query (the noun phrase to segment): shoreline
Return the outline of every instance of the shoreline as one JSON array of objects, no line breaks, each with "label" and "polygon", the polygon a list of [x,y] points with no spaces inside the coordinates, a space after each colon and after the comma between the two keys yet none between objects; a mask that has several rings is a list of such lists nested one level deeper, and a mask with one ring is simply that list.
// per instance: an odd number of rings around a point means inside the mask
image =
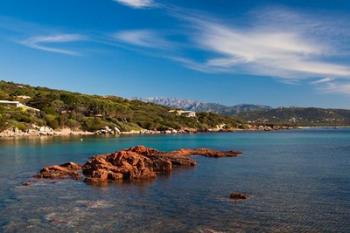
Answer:
[{"label": "shoreline", "polygon": [[59,130],[55,131],[55,130],[47,132],[42,132],[34,131],[26,132],[14,130],[10,130],[0,132],[0,139],[23,138],[30,138],[53,137],[73,137],[86,136],[109,137],[131,136],[144,135],[183,135],[187,134],[210,133],[214,133],[212,134],[221,133],[248,132],[265,132],[285,130],[296,129],[296,128],[265,129],[252,128],[248,129],[242,129],[236,128],[238,129],[218,130],[214,129],[205,131],[192,129],[190,130],[167,130],[163,131],[143,130],[135,131],[137,130],[119,132],[117,133],[103,133],[86,131],[82,131],[78,130],[79,131],[70,130],[64,129],[66,130]]},{"label": "shoreline", "polygon": [[[89,131],[76,130],[72,130],[67,128],[58,130],[54,130],[47,127],[45,127],[45,130],[29,130],[26,132],[14,129],[10,130],[5,130],[0,133],[0,139],[23,138],[29,138],[52,137],[68,137],[91,136],[102,136],[113,137],[126,136],[149,135],[181,135],[186,134],[209,133],[223,133],[246,132],[266,132],[286,130],[297,129],[321,129],[323,128],[328,129],[332,129],[336,126],[297,126],[295,127],[281,127],[275,128],[257,127],[246,129],[238,129],[240,128],[226,130],[222,129],[210,129],[205,131],[201,130],[194,129],[176,130],[167,130],[163,131],[149,130],[144,129],[140,130],[124,131],[116,133],[112,131],[101,130],[93,132]],[[338,126],[335,128],[350,128],[350,126]]]},{"label": "shoreline", "polygon": [[296,128],[305,129],[320,128],[324,128],[328,129],[331,128],[335,129],[340,128],[350,128],[350,125],[346,125],[342,126],[299,126]]}]

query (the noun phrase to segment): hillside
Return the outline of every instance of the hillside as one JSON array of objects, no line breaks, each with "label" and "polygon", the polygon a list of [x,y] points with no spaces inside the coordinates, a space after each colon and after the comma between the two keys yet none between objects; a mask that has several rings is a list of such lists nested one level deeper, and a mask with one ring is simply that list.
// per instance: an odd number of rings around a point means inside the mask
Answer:
[{"label": "hillside", "polygon": [[[67,128],[91,131],[95,131],[103,128],[107,126],[112,128],[116,127],[122,131],[126,131],[146,129],[151,130],[184,129],[190,129],[205,130],[216,127],[217,125],[224,124],[229,128],[233,128],[242,126],[241,122],[234,117],[222,116],[212,113],[197,113],[196,117],[192,117],[180,116],[175,113],[171,113],[167,107],[151,103],[147,103],[137,100],[128,100],[123,98],[112,96],[105,96],[89,95],[60,90],[56,90],[42,87],[36,87],[4,81],[0,81],[0,100],[19,101],[22,105],[22,107],[4,104],[0,104],[0,131],[10,128],[17,128],[21,130],[27,130],[34,126],[48,126],[54,129]],[[26,106],[41,110],[38,112],[23,107]]]},{"label": "hillside", "polygon": [[307,108],[288,107],[290,108],[282,107],[284,108],[278,108],[266,110],[245,112],[238,114],[241,118],[254,123],[286,124],[302,126],[350,126],[350,110],[340,109]]},{"label": "hillside", "polygon": [[209,103],[192,100],[172,98],[152,97],[148,97],[150,98],[139,99],[145,102],[149,102],[158,104],[170,107],[175,108],[198,112],[211,112],[219,114],[226,115],[230,116],[238,114],[242,112],[250,111],[261,110],[271,109],[271,107],[263,105],[243,104],[231,106],[226,106],[221,104],[213,103]]},{"label": "hillside", "polygon": [[311,108],[301,108],[291,107],[273,108],[263,105],[244,104],[240,105],[229,106],[213,103],[207,103],[190,100],[182,100],[174,98],[164,98],[157,97],[144,99],[142,101],[155,103],[175,108],[201,112],[212,112],[228,116],[236,116],[240,119],[258,124],[272,124],[277,125],[282,124],[300,126],[330,126],[337,125],[341,126],[350,125],[350,110],[338,109]]}]

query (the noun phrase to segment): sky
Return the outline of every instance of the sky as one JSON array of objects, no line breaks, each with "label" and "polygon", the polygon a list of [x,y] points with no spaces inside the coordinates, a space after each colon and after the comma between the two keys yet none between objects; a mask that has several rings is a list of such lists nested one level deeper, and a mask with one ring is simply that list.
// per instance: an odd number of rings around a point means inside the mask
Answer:
[{"label": "sky", "polygon": [[232,105],[245,103],[283,106],[350,108],[350,1],[344,0],[323,1],[287,0],[274,1],[269,0],[88,0],[0,0],[0,79],[39,86],[76,91],[90,94],[113,95],[129,98],[136,97],[171,97]]}]

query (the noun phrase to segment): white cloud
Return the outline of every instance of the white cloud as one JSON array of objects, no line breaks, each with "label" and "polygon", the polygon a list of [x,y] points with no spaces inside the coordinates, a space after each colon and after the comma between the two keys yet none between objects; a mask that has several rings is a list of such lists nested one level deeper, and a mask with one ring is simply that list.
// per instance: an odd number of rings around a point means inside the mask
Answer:
[{"label": "white cloud", "polygon": [[[160,57],[165,57],[197,71],[213,73],[223,72],[235,74],[248,74],[276,78],[286,83],[294,83],[300,80],[309,80],[311,84],[317,86],[334,81],[344,80],[350,83],[350,60],[347,41],[350,40],[350,30],[345,30],[343,25],[348,25],[347,20],[339,17],[332,21],[331,16],[323,17],[315,15],[307,16],[283,9],[274,8],[261,11],[256,11],[248,15],[247,20],[234,21],[226,21],[206,16],[202,13],[177,10],[168,7],[169,14],[184,22],[185,30],[177,30],[178,35],[187,42],[170,41],[171,37],[166,37],[161,33],[154,30],[137,30],[123,31],[115,34],[113,38],[120,42],[141,48],[156,49],[161,52]],[[335,90],[339,85],[328,88]],[[172,50],[167,49],[170,47],[177,48]],[[195,54],[201,54],[200,58]],[[340,92],[344,93],[344,87]]]},{"label": "white cloud", "polygon": [[113,33],[113,38],[118,41],[124,43],[126,43],[132,45],[141,47],[152,48],[165,49],[170,48],[173,46],[171,42],[167,41],[162,34],[152,30],[127,30],[125,31],[118,32],[114,34]]},{"label": "white cloud", "polygon": [[223,72],[235,74],[248,74],[276,78],[285,83],[294,83],[300,80],[312,80],[308,82],[324,92],[350,94],[350,54],[348,43],[350,39],[349,20],[345,18],[328,15],[305,15],[283,9],[274,8],[261,11],[256,11],[245,21],[226,21],[196,13],[177,13],[173,15],[186,23],[187,29],[185,33],[192,41],[192,47],[205,53],[200,61],[193,58],[185,57],[175,60],[192,69],[204,72]]},{"label": "white cloud", "polygon": [[21,44],[32,48],[49,52],[58,53],[67,55],[76,56],[80,54],[72,50],[57,48],[49,44],[54,44],[65,43],[82,41],[88,39],[84,36],[79,34],[54,34],[56,35],[37,36],[31,37],[25,40],[18,42]]},{"label": "white cloud", "polygon": [[326,93],[338,93],[348,95],[350,95],[350,83],[348,82],[328,82],[318,88],[323,92]]},{"label": "white cloud", "polygon": [[350,66],[342,65],[327,61],[323,61],[331,50],[334,54],[335,50],[328,44],[317,41],[317,38],[308,37],[299,31],[294,31],[287,27],[282,28],[266,27],[266,25],[262,28],[253,26],[248,28],[242,28],[226,25],[212,21],[197,19],[190,21],[195,32],[192,36],[195,45],[216,55],[207,58],[206,65],[210,68],[219,68],[226,69],[227,72],[233,72],[237,70],[252,74],[277,76],[278,78],[289,79],[300,79],[309,78],[317,76],[335,76],[341,78],[350,78]]},{"label": "white cloud", "polygon": [[326,78],[322,78],[315,81],[312,81],[311,84],[317,84],[315,85],[319,84],[328,83],[333,81],[334,79],[333,78],[325,77]]},{"label": "white cloud", "polygon": [[134,8],[147,8],[155,6],[155,2],[154,4],[153,0],[114,0],[114,1],[127,6]]}]

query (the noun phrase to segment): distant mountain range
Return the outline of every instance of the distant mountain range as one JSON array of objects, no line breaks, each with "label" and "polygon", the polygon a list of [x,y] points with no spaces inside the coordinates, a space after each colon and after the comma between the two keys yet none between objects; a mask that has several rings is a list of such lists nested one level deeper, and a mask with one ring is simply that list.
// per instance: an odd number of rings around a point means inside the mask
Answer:
[{"label": "distant mountain range", "polygon": [[155,97],[151,97],[147,98],[139,99],[145,102],[149,102],[173,108],[176,108],[190,111],[201,112],[211,112],[220,114],[225,115],[236,115],[244,112],[260,110],[264,110],[273,109],[269,106],[262,105],[244,104],[230,106],[214,103],[209,103],[192,100],[184,99],[171,98]]},{"label": "distant mountain range", "polygon": [[236,116],[244,120],[257,123],[286,124],[293,124],[303,126],[323,126],[346,125],[350,125],[350,110],[340,109],[331,109],[308,107],[303,108],[297,107],[283,107],[273,108],[269,106],[263,105],[243,104],[231,106],[227,106],[215,103],[207,103],[198,101],[172,98],[150,97],[152,98],[140,99],[145,102],[151,102],[173,108],[177,108],[197,112],[210,112],[230,116]]}]

